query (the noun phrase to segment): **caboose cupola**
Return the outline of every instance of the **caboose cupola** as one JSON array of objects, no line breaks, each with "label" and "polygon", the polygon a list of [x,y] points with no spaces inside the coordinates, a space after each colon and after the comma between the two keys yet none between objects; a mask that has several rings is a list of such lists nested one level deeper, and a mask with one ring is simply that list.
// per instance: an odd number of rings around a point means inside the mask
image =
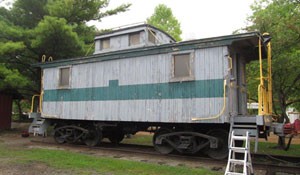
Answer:
[{"label": "caboose cupola", "polygon": [[173,38],[168,34],[161,30],[153,26],[147,24],[143,24],[141,25],[129,27],[128,26],[122,27],[120,27],[116,29],[112,29],[111,31],[105,32],[95,37],[95,50],[94,54],[98,54],[101,53],[128,49],[142,47],[151,46],[170,43],[176,42],[174,38]]}]

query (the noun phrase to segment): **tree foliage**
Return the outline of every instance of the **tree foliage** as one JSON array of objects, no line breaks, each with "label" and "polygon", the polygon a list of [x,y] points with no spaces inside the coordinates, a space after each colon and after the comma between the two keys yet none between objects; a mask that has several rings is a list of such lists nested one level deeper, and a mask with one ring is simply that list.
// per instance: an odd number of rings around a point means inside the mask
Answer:
[{"label": "tree foliage", "polygon": [[38,55],[47,54],[45,55],[50,55],[55,58],[68,58],[74,56],[84,54],[83,49],[84,41],[80,40],[77,33],[73,30],[74,26],[67,25],[67,21],[63,18],[59,18],[50,16],[45,16],[44,20],[42,20],[32,32],[36,37],[31,40],[31,47],[36,50],[39,51]]},{"label": "tree foliage", "polygon": [[[93,20],[101,21],[103,17],[117,14],[128,10],[130,4],[124,4],[112,9],[108,9],[109,0],[96,0],[88,1],[66,0],[15,0],[11,8],[0,7],[0,91],[4,89],[9,88],[22,95],[29,98],[33,94],[39,92],[39,71],[30,65],[41,61],[41,55],[52,56],[54,60],[63,59],[72,57],[85,55],[94,42],[94,36],[97,31],[96,27],[86,25],[86,22]],[[103,10],[104,8],[109,10]]]},{"label": "tree foliage", "polygon": [[18,70],[14,69],[8,69],[4,64],[0,64],[0,80],[1,78],[0,85],[0,89],[21,89],[28,85],[30,83],[28,79],[20,74]]},{"label": "tree foliage", "polygon": [[168,8],[166,5],[162,4],[158,4],[160,5],[156,6],[154,13],[151,17],[147,19],[147,23],[156,27],[166,32],[172,36],[175,40],[180,41],[182,40],[180,36],[182,32],[180,27],[180,23],[175,17],[172,12],[171,8]]},{"label": "tree foliage", "polygon": [[[247,27],[247,30],[253,31],[253,30],[270,33],[272,37],[272,57],[273,61],[272,65],[273,69],[272,73],[273,81],[273,94],[274,108],[276,113],[279,114],[285,118],[287,123],[289,121],[286,114],[286,110],[288,106],[293,106],[298,107],[300,100],[300,27],[300,2],[296,0],[258,0],[252,6],[253,14],[249,19],[253,25]],[[257,77],[256,73],[258,69],[258,64],[252,63],[248,69],[248,73],[250,76],[249,86],[251,87],[255,81],[254,78]],[[258,88],[249,88],[250,90],[254,91]],[[255,99],[257,97],[251,96]]]}]

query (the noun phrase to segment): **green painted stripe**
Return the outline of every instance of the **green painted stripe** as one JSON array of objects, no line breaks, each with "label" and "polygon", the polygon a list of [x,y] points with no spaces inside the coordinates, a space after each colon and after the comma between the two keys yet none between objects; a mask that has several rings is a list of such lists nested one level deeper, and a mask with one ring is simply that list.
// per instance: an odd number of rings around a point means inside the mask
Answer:
[{"label": "green painted stripe", "polygon": [[206,98],[223,97],[223,79],[215,79],[213,80],[202,80],[182,82],[168,83],[151,84],[133,85],[129,85],[119,86],[118,80],[111,80],[108,87],[81,88],[75,89],[65,89],[45,90],[43,99],[45,102],[56,101],[97,101],[120,100],[134,100],[157,99],[176,99],[199,98]]}]

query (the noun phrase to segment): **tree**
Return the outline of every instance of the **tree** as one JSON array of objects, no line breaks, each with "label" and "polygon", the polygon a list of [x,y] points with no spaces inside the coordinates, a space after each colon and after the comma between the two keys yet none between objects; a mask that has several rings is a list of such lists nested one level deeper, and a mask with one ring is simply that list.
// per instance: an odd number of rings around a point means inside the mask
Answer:
[{"label": "tree", "polygon": [[98,32],[95,27],[86,25],[87,21],[96,20],[100,21],[104,17],[117,14],[128,10],[131,4],[123,4],[113,9],[103,10],[108,8],[109,0],[78,1],[79,0],[15,0],[11,8],[7,9],[0,6],[0,91],[7,88],[19,93],[25,98],[30,98],[31,94],[39,93],[40,89],[40,71],[30,66],[33,64],[39,62],[44,54],[48,57],[52,56],[54,60],[86,55],[87,51],[94,42],[94,35]]},{"label": "tree", "polygon": [[[272,73],[273,81],[273,92],[274,110],[276,114],[280,114],[279,121],[282,122],[285,118],[285,122],[289,122],[286,110],[288,106],[299,106],[300,100],[300,41],[300,23],[299,19],[300,13],[300,2],[296,0],[292,0],[288,1],[284,0],[260,0],[252,5],[253,14],[249,19],[252,25],[247,27],[246,30],[253,31],[269,32],[272,37],[272,54],[273,64],[272,62],[273,69]],[[257,64],[253,63],[248,69],[249,78],[253,81],[250,81],[249,86],[255,81],[254,79],[258,76],[254,74],[259,70]],[[255,88],[250,88],[253,92],[257,87]],[[255,99],[257,97],[253,96],[251,97]]]},{"label": "tree", "polygon": [[59,18],[50,16],[45,16],[44,20],[39,23],[32,32],[36,37],[31,40],[31,48],[37,51],[38,55],[41,57],[43,54],[48,55],[54,58],[59,59],[67,58],[78,55],[83,55],[84,45],[84,41],[80,40],[78,34],[74,31],[74,27],[70,25],[67,25],[67,21],[63,18]]},{"label": "tree", "polygon": [[160,5],[156,6],[154,13],[151,17],[147,19],[147,23],[156,27],[166,32],[172,36],[175,40],[180,41],[182,40],[180,36],[182,32],[180,28],[180,24],[179,22],[173,15],[171,8],[168,8],[166,5],[162,4],[158,4]]},{"label": "tree", "polygon": [[12,69],[8,69],[4,64],[0,64],[0,89],[4,90],[9,89],[17,89],[22,90],[22,88],[26,86],[29,82],[28,78],[23,76],[17,71],[19,70]]}]

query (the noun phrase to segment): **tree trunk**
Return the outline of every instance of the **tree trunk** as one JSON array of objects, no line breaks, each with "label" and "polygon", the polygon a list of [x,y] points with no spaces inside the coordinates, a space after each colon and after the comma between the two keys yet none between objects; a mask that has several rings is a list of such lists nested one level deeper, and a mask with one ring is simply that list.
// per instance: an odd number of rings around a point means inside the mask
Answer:
[{"label": "tree trunk", "polygon": [[16,99],[16,103],[18,110],[19,117],[18,120],[21,121],[23,117],[21,105],[19,98],[17,101]]},{"label": "tree trunk", "polygon": [[278,122],[281,123],[289,123],[290,121],[286,113],[287,105],[286,101],[286,97],[284,93],[283,92],[279,92],[278,97],[279,95],[279,104],[281,111],[281,117],[280,117]]},{"label": "tree trunk", "polygon": [[[287,108],[285,95],[281,90],[278,95],[279,99],[279,105],[281,110],[281,114],[278,121],[280,123],[289,123],[290,121],[286,113],[286,108]],[[286,146],[285,141],[285,136],[279,136],[278,139],[278,143],[277,148],[280,149],[284,150]]]},{"label": "tree trunk", "polygon": [[285,122],[283,123],[290,123],[290,120],[285,111],[283,114],[282,112],[282,118],[283,118]]},{"label": "tree trunk", "polygon": [[280,149],[284,150],[286,146],[285,140],[285,136],[279,136],[278,139],[278,143],[277,148]]}]

